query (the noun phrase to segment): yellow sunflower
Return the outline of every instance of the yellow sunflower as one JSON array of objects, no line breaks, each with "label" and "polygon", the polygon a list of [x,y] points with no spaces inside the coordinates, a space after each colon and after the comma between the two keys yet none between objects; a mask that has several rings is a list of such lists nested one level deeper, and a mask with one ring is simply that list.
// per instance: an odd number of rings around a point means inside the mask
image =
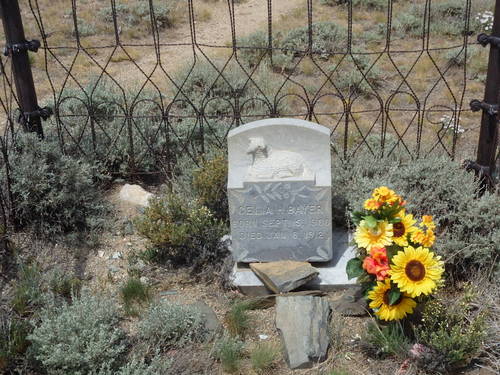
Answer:
[{"label": "yellow sunflower", "polygon": [[393,203],[398,201],[401,200],[399,196],[392,190],[386,187],[386,186],[382,186],[380,187],[375,189],[372,194],[372,197],[381,203]]},{"label": "yellow sunflower", "polygon": [[393,320],[399,320],[403,318],[408,314],[411,314],[417,303],[406,293],[402,292],[400,298],[392,305],[389,304],[389,292],[391,288],[390,279],[386,279],[382,282],[378,281],[376,286],[368,293],[368,297],[371,301],[369,305],[370,308],[374,309],[376,315],[380,319],[388,321]]},{"label": "yellow sunflower", "polygon": [[362,220],[356,230],[354,236],[355,241],[360,248],[365,248],[368,252],[374,247],[382,247],[387,246],[392,244],[393,228],[392,224],[389,224],[387,221],[379,222],[375,228],[369,228],[364,220]]},{"label": "yellow sunflower", "polygon": [[434,230],[428,229],[425,231],[421,230],[423,229],[415,228],[411,234],[411,241],[415,243],[419,244],[425,247],[430,247],[434,244],[435,240],[435,235],[433,231]]},{"label": "yellow sunflower", "polygon": [[408,234],[413,232],[417,229],[414,225],[416,222],[411,214],[405,215],[404,210],[403,210],[395,216],[401,218],[401,221],[393,224],[393,242],[400,246],[408,246]]},{"label": "yellow sunflower", "polygon": [[391,279],[399,288],[402,292],[406,292],[412,297],[416,297],[422,294],[427,295],[431,293],[436,286],[436,282],[440,280],[444,269],[443,267],[444,263],[440,261],[440,257],[429,251],[429,248],[420,247],[416,248],[409,246],[404,248],[404,251],[399,251],[392,259],[391,269],[389,272]]}]

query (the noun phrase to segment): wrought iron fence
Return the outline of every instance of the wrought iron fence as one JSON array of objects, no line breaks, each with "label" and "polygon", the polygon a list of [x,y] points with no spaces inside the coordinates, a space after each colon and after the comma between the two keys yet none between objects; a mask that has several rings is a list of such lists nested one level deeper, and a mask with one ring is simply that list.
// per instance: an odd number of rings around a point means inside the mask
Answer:
[{"label": "wrought iron fence", "polygon": [[[45,139],[53,139],[65,152],[105,163],[114,173],[171,173],[179,158],[186,155],[196,161],[199,155],[214,147],[223,148],[227,132],[232,128],[256,119],[272,117],[295,117],[317,122],[330,128],[332,151],[337,158],[348,159],[361,150],[377,155],[402,152],[414,157],[435,153],[457,158],[475,153],[480,122],[469,110],[469,100],[482,94],[487,62],[486,53],[476,43],[477,34],[488,30],[492,24],[491,3],[485,0],[323,0],[257,1],[151,0],[69,1],[56,4],[43,0],[24,0],[21,7],[27,38],[42,41],[38,53],[29,55],[40,106],[53,109],[53,116],[42,124]],[[14,137],[20,122],[43,134],[35,120],[48,111],[20,112],[21,102],[14,87],[12,47],[0,59],[2,90],[0,94],[1,116],[4,127],[4,146]]]}]

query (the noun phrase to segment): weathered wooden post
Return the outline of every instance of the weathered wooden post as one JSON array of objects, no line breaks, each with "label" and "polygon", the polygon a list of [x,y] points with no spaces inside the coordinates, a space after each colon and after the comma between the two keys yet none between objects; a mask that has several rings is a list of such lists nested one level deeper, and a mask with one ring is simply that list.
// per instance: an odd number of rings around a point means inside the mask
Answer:
[{"label": "weathered wooden post", "polygon": [[470,168],[474,169],[481,179],[484,189],[488,184],[491,189],[493,182],[493,176],[495,172],[495,163],[498,141],[498,127],[500,95],[500,0],[496,0],[493,25],[491,35],[481,34],[478,37],[478,42],[485,47],[489,44],[490,49],[484,101],[474,100],[471,103],[471,109],[474,111],[482,110],[482,117],[476,164]]},{"label": "weathered wooden post", "polygon": [[11,56],[13,73],[20,110],[20,121],[26,131],[36,132],[43,139],[43,131],[41,123],[41,118],[45,119],[49,117],[51,113],[50,108],[41,108],[38,106],[36,93],[30,64],[28,56],[28,51],[36,52],[40,46],[39,40],[26,40],[23,27],[18,0],[0,0],[0,15],[2,19],[6,40],[6,44],[3,52],[5,56]]}]

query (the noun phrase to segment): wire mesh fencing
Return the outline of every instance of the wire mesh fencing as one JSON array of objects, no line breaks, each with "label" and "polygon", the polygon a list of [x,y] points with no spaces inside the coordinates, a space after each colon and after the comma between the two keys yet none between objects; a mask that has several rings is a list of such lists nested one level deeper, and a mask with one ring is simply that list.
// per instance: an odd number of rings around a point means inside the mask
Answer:
[{"label": "wire mesh fencing", "polygon": [[[46,141],[52,141],[66,153],[104,164],[114,174],[145,174],[170,173],[186,158],[196,162],[201,154],[223,148],[228,131],[244,123],[271,117],[288,117],[305,119],[330,127],[332,153],[346,161],[362,150],[375,156],[402,153],[414,158],[431,154],[459,158],[475,153],[480,119],[469,110],[470,99],[481,96],[486,78],[487,52],[476,44],[477,33],[488,31],[492,23],[491,2],[484,0],[292,0],[288,1],[140,0],[73,0],[56,3],[46,0],[25,0],[20,3],[27,38],[41,40],[41,49],[29,57],[40,105],[51,107],[55,115],[43,123]],[[14,85],[10,56],[1,56],[0,61],[1,77],[0,114],[4,129],[3,143],[8,146],[19,128],[19,103]]]}]

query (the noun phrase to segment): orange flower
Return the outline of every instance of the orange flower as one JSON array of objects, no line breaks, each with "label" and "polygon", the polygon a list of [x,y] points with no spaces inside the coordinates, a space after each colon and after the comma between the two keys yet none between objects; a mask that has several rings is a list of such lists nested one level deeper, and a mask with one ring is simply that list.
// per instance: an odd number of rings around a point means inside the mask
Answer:
[{"label": "orange flower", "polygon": [[434,244],[435,240],[435,235],[433,231],[434,230],[428,229],[424,232],[424,231],[420,229],[416,229],[411,235],[411,241],[422,245],[425,247],[430,247]]},{"label": "orange flower", "polygon": [[370,274],[376,275],[377,280],[381,281],[388,277],[388,271],[390,270],[389,263],[386,250],[384,247],[373,247],[370,252],[370,256],[366,257],[363,262],[363,268]]},{"label": "orange flower", "polygon": [[426,226],[428,229],[433,230],[434,230],[436,226],[434,222],[433,221],[433,217],[430,215],[423,215],[422,218],[422,224],[421,222],[420,226]]},{"label": "orange flower", "polygon": [[375,199],[369,199],[364,202],[364,208],[367,210],[374,211],[378,209],[379,209],[382,204]]}]

